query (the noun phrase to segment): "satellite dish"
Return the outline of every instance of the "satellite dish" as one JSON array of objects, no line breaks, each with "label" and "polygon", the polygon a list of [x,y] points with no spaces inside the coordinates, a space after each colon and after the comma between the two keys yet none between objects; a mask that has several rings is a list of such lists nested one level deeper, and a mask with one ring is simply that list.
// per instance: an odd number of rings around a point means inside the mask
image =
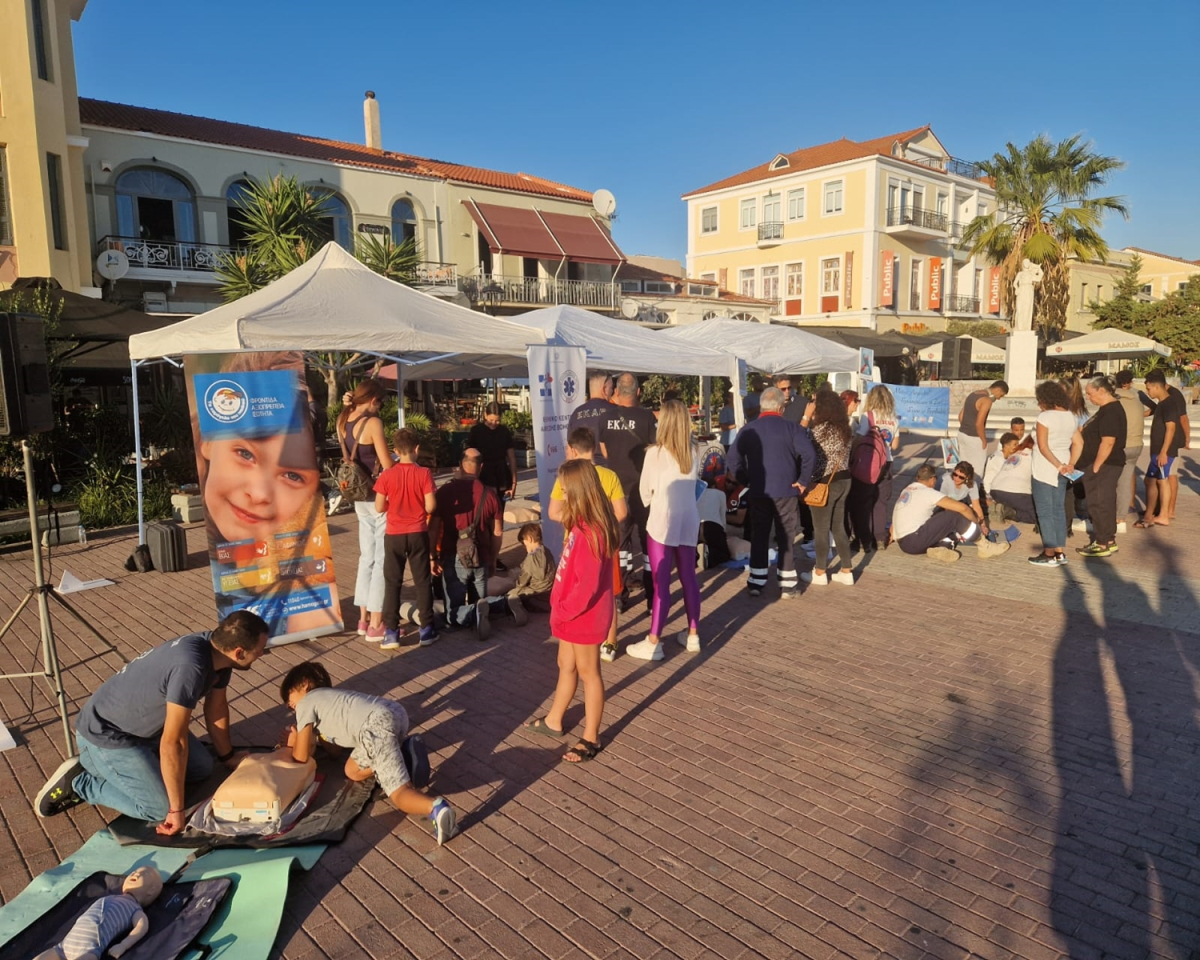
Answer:
[{"label": "satellite dish", "polygon": [[597,214],[602,217],[607,218],[611,217],[616,211],[616,201],[614,196],[608,189],[599,189],[593,193],[593,206]]},{"label": "satellite dish", "polygon": [[640,309],[639,303],[629,298],[624,298],[621,304],[621,312],[624,317],[631,320],[638,316]]},{"label": "satellite dish", "polygon": [[127,274],[129,269],[129,259],[123,251],[112,249],[101,252],[97,257],[96,266],[99,273],[108,280],[119,280]]}]

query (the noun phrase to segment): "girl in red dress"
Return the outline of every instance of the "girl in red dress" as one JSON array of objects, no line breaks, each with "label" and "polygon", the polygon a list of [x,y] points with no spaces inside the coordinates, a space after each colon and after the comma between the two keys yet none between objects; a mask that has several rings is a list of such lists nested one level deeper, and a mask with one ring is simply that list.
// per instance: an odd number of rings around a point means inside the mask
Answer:
[{"label": "girl in red dress", "polygon": [[557,473],[564,493],[563,523],[566,537],[551,593],[550,631],[557,640],[559,675],[553,702],[546,716],[526,726],[530,731],[561,738],[565,711],[573,699],[580,680],[584,687],[585,727],[582,738],[561,758],[566,762],[578,763],[591,760],[603,748],[598,735],[604,706],[604,689],[600,671],[600,646],[608,635],[615,609],[613,586],[614,555],[619,545],[618,525],[610,501],[605,495],[591,461],[579,459],[564,462]]}]

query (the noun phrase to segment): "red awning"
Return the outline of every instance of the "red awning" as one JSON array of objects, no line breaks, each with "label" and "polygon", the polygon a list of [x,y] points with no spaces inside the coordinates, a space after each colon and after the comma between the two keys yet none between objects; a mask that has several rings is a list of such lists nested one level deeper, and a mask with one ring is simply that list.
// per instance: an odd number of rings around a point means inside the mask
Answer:
[{"label": "red awning", "polygon": [[539,259],[617,264],[626,260],[598,222],[590,217],[523,209],[464,200],[468,211],[476,223],[493,253],[504,253]]}]

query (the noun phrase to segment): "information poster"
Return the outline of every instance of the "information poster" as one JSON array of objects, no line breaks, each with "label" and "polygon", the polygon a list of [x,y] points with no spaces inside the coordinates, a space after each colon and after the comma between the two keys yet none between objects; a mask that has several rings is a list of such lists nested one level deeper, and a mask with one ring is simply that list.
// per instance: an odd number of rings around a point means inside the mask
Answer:
[{"label": "information poster", "polygon": [[[948,430],[950,410],[950,387],[905,386],[886,384],[894,399],[899,426],[903,429],[935,432]],[[876,383],[866,382],[862,392],[868,392]]]},{"label": "information poster", "polygon": [[585,348],[548,345],[532,345],[527,348],[533,424],[537,464],[539,500],[542,510],[543,541],[555,552],[564,539],[561,525],[549,519],[548,507],[557,472],[566,455],[568,423],[574,410],[584,402],[587,357]]},{"label": "information poster", "polygon": [[302,353],[287,352],[190,355],[184,361],[214,590],[219,618],[239,609],[249,609],[268,622],[272,646],[341,631],[342,623],[317,453],[313,438]]}]

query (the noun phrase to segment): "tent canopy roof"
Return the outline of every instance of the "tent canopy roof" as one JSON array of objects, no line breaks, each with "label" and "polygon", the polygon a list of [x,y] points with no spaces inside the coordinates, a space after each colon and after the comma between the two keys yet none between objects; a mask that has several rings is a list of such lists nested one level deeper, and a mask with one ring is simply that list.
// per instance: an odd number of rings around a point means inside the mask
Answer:
[{"label": "tent canopy roof", "polygon": [[857,350],[789,326],[761,324],[718,317],[700,323],[669,328],[652,336],[671,341],[670,350],[675,351],[685,344],[701,346],[732,355],[746,362],[750,368],[769,374],[807,374],[857,371],[859,356]]},{"label": "tent canopy roof", "polygon": [[394,355],[433,354],[460,351],[467,345],[480,352],[525,358],[527,344],[543,342],[542,332],[488,316],[417,291],[374,273],[332,241],[307,262],[261,290],[160,330],[137,334],[129,340],[129,356],[135,360],[195,353],[218,353],[254,350],[358,351]]},{"label": "tent canopy roof", "polygon": [[1146,337],[1113,328],[1106,328],[1051,345],[1047,349],[1047,357],[1101,358],[1112,356],[1137,356],[1155,353],[1166,357],[1171,355],[1171,348]]}]

